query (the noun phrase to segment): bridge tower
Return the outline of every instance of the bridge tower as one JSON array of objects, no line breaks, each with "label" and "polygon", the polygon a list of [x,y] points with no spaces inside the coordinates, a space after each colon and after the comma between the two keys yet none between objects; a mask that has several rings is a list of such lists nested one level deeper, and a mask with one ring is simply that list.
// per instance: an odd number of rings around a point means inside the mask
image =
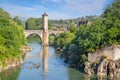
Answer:
[{"label": "bridge tower", "polygon": [[43,46],[47,46],[49,44],[48,41],[48,16],[45,12],[42,16],[42,23],[43,35]]},{"label": "bridge tower", "polygon": [[42,42],[43,48],[43,54],[42,52],[43,56],[42,54],[43,58],[42,56],[43,61],[42,59],[43,63],[43,68],[44,72],[47,72],[48,70],[48,43],[49,45],[48,40],[48,16],[45,12],[42,16],[42,24],[43,34],[42,32],[43,38],[43,44]]}]

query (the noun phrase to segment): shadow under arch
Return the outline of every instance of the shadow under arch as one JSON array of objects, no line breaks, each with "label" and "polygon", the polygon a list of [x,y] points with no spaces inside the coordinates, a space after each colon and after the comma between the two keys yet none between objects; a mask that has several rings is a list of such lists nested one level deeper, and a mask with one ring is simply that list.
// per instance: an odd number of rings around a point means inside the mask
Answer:
[{"label": "shadow under arch", "polygon": [[56,34],[52,33],[50,33],[49,36],[49,45],[53,45],[54,43],[54,39],[56,38]]},{"label": "shadow under arch", "polygon": [[28,41],[29,42],[37,42],[41,44],[42,44],[43,40],[42,42],[42,38],[39,34],[33,33],[29,34],[26,38]]}]

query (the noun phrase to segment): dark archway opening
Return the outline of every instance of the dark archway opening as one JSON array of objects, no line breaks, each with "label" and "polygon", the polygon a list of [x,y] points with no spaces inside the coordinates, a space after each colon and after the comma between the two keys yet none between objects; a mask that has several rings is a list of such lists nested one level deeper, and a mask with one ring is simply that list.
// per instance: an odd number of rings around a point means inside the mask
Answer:
[{"label": "dark archway opening", "polygon": [[35,34],[30,34],[27,38],[28,43],[32,43],[35,42],[41,44],[42,44],[42,39],[39,35],[34,33]]}]

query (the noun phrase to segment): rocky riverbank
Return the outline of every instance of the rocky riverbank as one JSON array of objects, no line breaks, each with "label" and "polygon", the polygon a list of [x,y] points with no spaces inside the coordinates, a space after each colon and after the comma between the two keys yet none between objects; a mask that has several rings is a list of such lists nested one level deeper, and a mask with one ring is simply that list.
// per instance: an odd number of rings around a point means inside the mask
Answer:
[{"label": "rocky riverbank", "polygon": [[120,59],[119,59],[115,61],[103,59],[104,60],[102,60],[98,63],[92,63],[92,64],[89,62],[88,61],[85,65],[85,68],[84,69],[85,73],[90,74],[88,75],[95,74],[105,76],[116,77],[120,77]]},{"label": "rocky riverbank", "polygon": [[[80,64],[79,62],[75,62],[71,64],[70,63],[70,67],[76,68],[76,69],[84,71],[86,74],[91,75],[95,74],[105,76],[116,77],[120,77],[120,45],[114,45],[110,46],[106,46],[106,47],[99,50],[94,53],[89,53],[87,57],[88,57],[88,61],[86,63]],[[61,57],[64,58],[64,62],[69,64],[70,62],[70,58],[67,54],[63,54],[62,52]],[[60,51],[58,48],[56,49],[57,53],[61,53],[61,49]]]},{"label": "rocky riverbank", "polygon": [[1,63],[0,66],[0,71],[1,73],[4,69],[5,70],[15,67],[21,66],[23,64],[23,60],[22,57],[18,57],[16,58],[9,58],[4,62],[6,63]]},{"label": "rocky riverbank", "polygon": [[[0,72],[4,70],[6,70],[13,67],[17,67],[22,65],[23,64],[23,60],[22,56],[26,55],[24,53],[30,52],[32,49],[32,47],[24,46],[23,46],[20,48],[21,52],[21,56],[13,58],[8,58],[5,62],[5,63],[0,62]],[[23,53],[23,54],[22,55],[22,53]]]},{"label": "rocky riverbank", "polygon": [[23,52],[21,53],[26,53],[31,51],[32,49],[32,47],[28,46],[23,46],[19,49]]},{"label": "rocky riverbank", "polygon": [[116,77],[120,77],[120,45],[115,45],[111,46],[108,46],[103,49],[102,49],[98,51],[95,51],[97,52],[90,54],[92,53],[88,54],[88,62],[85,63],[85,65],[84,72],[90,75],[93,74],[101,75],[106,76]]}]

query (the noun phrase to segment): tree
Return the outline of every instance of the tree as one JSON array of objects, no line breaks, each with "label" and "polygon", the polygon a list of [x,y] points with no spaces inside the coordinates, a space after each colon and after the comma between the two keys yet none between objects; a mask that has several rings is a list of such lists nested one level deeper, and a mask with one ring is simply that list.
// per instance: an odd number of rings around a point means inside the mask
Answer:
[{"label": "tree", "polygon": [[8,13],[1,8],[0,9],[0,18],[10,18],[10,17],[9,13]]},{"label": "tree", "polygon": [[17,16],[13,18],[13,21],[17,23],[18,25],[23,26],[24,26],[22,21],[20,20],[18,16]]},{"label": "tree", "polygon": [[29,30],[38,30],[42,29],[42,19],[40,18],[28,18],[28,20],[26,22],[27,25],[25,26],[27,26]]},{"label": "tree", "polygon": [[4,11],[5,10],[0,9],[0,16],[3,16],[1,17],[0,18],[0,62],[5,63],[6,61],[6,59],[13,57],[17,57],[21,55],[20,52],[20,47],[27,44],[26,41],[26,40],[23,33],[23,27],[22,27],[17,24],[8,16],[10,14]]},{"label": "tree", "polygon": [[75,35],[73,33],[67,32],[65,32],[60,34],[55,38],[54,42],[56,47],[60,47],[61,49],[71,42],[72,40],[73,38],[74,40]]},{"label": "tree", "polygon": [[108,41],[107,43],[112,45],[113,44],[119,44],[120,42],[120,7],[119,3],[120,5],[120,0],[115,0],[115,1],[112,5],[108,6],[106,10],[105,10],[103,14],[103,18],[105,19],[104,22],[105,26],[106,24],[108,34],[107,35],[106,37]]},{"label": "tree", "polygon": [[70,32],[76,34],[78,30],[78,28],[74,26],[71,26],[70,28]]}]

